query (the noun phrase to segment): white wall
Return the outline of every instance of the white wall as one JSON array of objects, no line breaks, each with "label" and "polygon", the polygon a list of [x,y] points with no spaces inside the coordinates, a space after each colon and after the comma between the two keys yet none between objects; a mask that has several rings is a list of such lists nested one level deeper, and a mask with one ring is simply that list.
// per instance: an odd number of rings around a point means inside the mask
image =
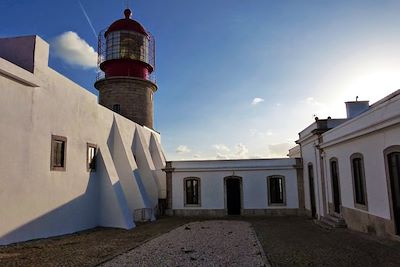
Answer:
[{"label": "white wall", "polygon": [[[34,74],[19,67],[6,60],[0,59],[0,114],[0,199],[0,244],[69,233],[101,225],[106,226],[128,228],[134,227],[133,214],[136,208],[155,208],[159,197],[155,176],[152,171],[159,171],[153,164],[150,154],[148,140],[157,133],[134,123],[97,104],[97,97],[81,87],[49,68],[42,61],[35,62]],[[67,137],[66,171],[50,171],[51,134]],[[86,143],[98,144],[99,152],[96,172],[90,174],[86,169]],[[143,155],[138,155],[138,161],[152,169],[140,177],[134,175],[137,168],[132,152],[134,142],[137,149],[141,150]],[[33,37],[35,44],[35,56],[48,53],[48,45],[38,37]],[[143,138],[135,141],[135,133],[140,134]],[[148,203],[144,203],[144,197],[148,197]],[[159,161],[158,168],[163,165]]]},{"label": "white wall", "polygon": [[[212,161],[176,161],[172,162],[172,166],[175,170],[172,175],[172,209],[225,209],[225,200],[224,177],[235,175],[236,176],[242,177],[243,199],[243,209],[251,209],[298,208],[298,198],[297,175],[295,167],[296,161],[293,159],[270,159],[266,160],[252,160]],[[286,206],[268,206],[267,177],[273,175],[281,175],[285,177],[286,197]],[[185,207],[184,202],[184,187],[183,180],[188,177],[198,177],[201,181],[201,207]]]},{"label": "white wall", "polygon": [[[329,167],[329,159],[335,156],[338,160],[339,166],[339,173],[342,205],[349,208],[355,208],[353,196],[353,188],[350,157],[353,153],[362,153],[364,160],[365,176],[367,193],[368,211],[358,210],[383,218],[390,219],[390,210],[388,188],[385,167],[384,149],[394,145],[400,145],[400,128],[399,124],[400,118],[400,91],[396,92],[375,104],[366,112],[343,124],[334,129],[323,134],[324,143],[322,145],[326,155],[325,160]],[[332,203],[332,194],[330,174],[329,168],[327,174],[329,199]]]}]

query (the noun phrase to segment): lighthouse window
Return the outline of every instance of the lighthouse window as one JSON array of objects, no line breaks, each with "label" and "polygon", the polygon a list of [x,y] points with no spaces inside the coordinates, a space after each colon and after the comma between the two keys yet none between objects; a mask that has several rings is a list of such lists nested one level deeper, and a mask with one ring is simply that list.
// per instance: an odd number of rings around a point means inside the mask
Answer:
[{"label": "lighthouse window", "polygon": [[113,111],[119,114],[120,114],[120,104],[114,104],[113,107]]}]

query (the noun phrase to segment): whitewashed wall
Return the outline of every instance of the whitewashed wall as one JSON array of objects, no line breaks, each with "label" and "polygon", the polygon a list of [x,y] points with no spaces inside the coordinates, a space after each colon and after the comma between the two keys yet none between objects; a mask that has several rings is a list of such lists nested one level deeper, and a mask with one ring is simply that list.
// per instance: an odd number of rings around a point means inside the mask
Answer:
[{"label": "whitewashed wall", "polygon": [[339,126],[323,134],[324,143],[320,146],[325,150],[325,159],[327,168],[328,186],[328,199],[332,203],[332,194],[329,163],[330,158],[335,157],[338,159],[340,180],[341,196],[342,206],[354,209],[354,200],[350,156],[354,153],[362,153],[364,160],[365,176],[367,193],[368,211],[358,210],[360,212],[365,212],[386,219],[390,219],[390,210],[388,188],[385,167],[384,149],[394,145],[400,145],[400,92],[396,91],[391,95],[383,99],[371,107],[370,110]]},{"label": "whitewashed wall", "polygon": [[[98,226],[106,226],[128,228],[134,227],[134,214],[136,209],[154,209],[165,187],[161,185],[165,179],[160,173],[165,164],[160,145],[154,143],[159,141],[158,133],[138,125],[97,104],[97,97],[47,66],[48,48],[48,44],[37,36],[25,37],[24,42],[34,42],[35,52],[33,58],[41,58],[35,61],[33,73],[19,67],[4,59],[0,58],[0,125],[0,245],[14,242],[69,233]],[[67,137],[66,171],[50,171],[51,134]],[[90,174],[86,169],[86,143],[98,144],[97,171]],[[19,50],[21,56],[27,55],[26,60],[33,60],[28,55],[33,51]],[[135,152],[138,162],[132,157]]]},{"label": "whitewashed wall", "polygon": [[[221,160],[199,161],[176,161],[172,162],[172,166],[175,170],[172,175],[172,209],[225,209],[225,199],[224,178],[232,175],[242,177],[243,201],[243,209],[296,209],[299,207],[298,198],[297,173],[295,167],[296,163],[296,159],[267,159],[263,160],[235,160],[227,161]],[[281,175],[285,177],[286,197],[286,206],[268,206],[267,177],[272,175]],[[184,187],[183,180],[188,177],[198,177],[201,181],[201,206],[197,207],[185,207],[184,202]]]}]

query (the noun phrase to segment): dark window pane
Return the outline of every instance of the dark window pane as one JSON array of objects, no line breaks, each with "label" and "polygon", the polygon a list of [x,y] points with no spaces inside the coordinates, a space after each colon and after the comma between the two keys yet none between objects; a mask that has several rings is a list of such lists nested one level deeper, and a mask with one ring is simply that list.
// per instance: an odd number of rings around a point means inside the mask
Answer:
[{"label": "dark window pane", "polygon": [[186,187],[186,204],[199,204],[199,200],[198,193],[199,189],[198,185],[198,181],[194,179],[188,179],[190,180],[186,180],[185,189]]},{"label": "dark window pane", "polygon": [[120,105],[118,104],[114,104],[113,107],[113,111],[119,114],[120,114]]},{"label": "dark window pane", "polygon": [[281,204],[284,202],[283,197],[283,179],[280,177],[272,177],[270,178],[269,179],[269,187],[270,201],[272,204],[276,203]]},{"label": "dark window pane", "polygon": [[94,146],[89,145],[87,149],[88,149],[87,154],[87,165],[89,170],[95,170],[96,168],[96,147]]},{"label": "dark window pane", "polygon": [[363,171],[363,163],[361,158],[354,158],[353,161],[353,175],[355,191],[355,200],[357,204],[361,204],[364,205],[366,204],[365,200],[364,183],[364,179],[365,179]]},{"label": "dark window pane", "polygon": [[53,163],[55,167],[64,167],[64,144],[66,144],[62,141],[55,140],[53,146],[54,146],[54,150],[53,154],[54,158],[53,159]]}]

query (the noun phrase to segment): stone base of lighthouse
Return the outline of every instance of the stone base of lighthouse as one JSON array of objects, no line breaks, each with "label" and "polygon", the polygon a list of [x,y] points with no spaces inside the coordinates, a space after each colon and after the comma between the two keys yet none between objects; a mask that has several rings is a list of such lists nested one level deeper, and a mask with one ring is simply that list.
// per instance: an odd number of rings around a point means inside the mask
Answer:
[{"label": "stone base of lighthouse", "polygon": [[119,109],[119,113],[123,116],[139,124],[147,127],[153,129],[153,93],[157,90],[157,86],[152,81],[131,77],[110,77],[112,78],[107,78],[97,81],[94,86],[99,90],[99,104],[100,104],[112,110]]}]

